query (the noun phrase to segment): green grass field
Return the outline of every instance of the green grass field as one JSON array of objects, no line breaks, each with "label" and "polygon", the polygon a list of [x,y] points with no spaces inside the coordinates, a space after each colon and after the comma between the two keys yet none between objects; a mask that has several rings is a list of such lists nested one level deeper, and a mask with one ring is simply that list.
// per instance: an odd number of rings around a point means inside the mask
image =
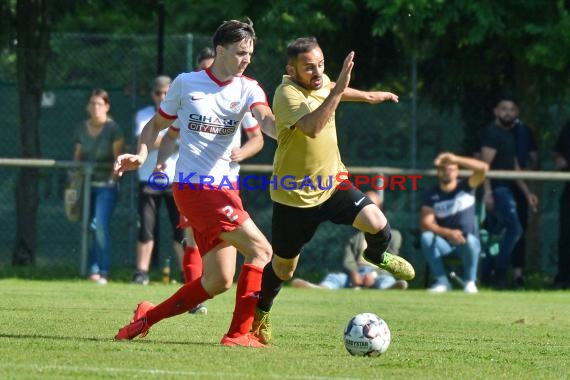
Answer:
[{"label": "green grass field", "polygon": [[[217,344],[229,325],[233,306],[234,290],[208,302],[209,315],[201,316],[184,314],[161,322],[153,327],[146,338],[127,342],[114,342],[113,337],[117,330],[130,319],[137,302],[144,299],[157,303],[177,290],[177,285],[152,284],[145,287],[116,282],[103,287],[83,281],[39,281],[7,279],[0,281],[2,298],[0,320],[0,379],[83,379],[87,378],[196,379],[462,379],[560,379],[570,377],[568,366],[570,350],[570,292],[483,292],[469,296],[458,291],[445,294],[428,294],[423,290],[398,291],[346,290],[331,292],[308,289],[284,288],[273,309],[274,344],[268,349],[227,348]],[[386,354],[377,358],[352,357],[345,350],[342,341],[343,328],[352,315],[366,311],[377,313],[386,320],[392,330],[392,343]]]}]

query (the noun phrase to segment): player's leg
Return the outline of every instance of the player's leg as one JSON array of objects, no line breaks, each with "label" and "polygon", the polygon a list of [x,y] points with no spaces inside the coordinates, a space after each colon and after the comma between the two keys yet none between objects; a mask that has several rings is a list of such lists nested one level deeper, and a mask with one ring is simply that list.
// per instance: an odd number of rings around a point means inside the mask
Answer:
[{"label": "player's leg", "polygon": [[[147,302],[141,303],[135,312],[135,317],[131,323],[120,329],[115,339],[120,340],[132,339],[140,335],[145,336],[151,326],[164,319],[187,312],[197,305],[231,288],[235,271],[236,249],[227,242],[221,242],[203,256],[204,270],[202,277],[185,284],[176,291],[172,296],[155,306]],[[140,311],[141,306],[146,306],[144,312]]]},{"label": "player's leg", "polygon": [[154,247],[154,233],[157,216],[158,207],[157,202],[158,195],[152,194],[145,192],[145,188],[146,184],[141,184],[139,188],[138,212],[139,222],[139,227],[136,251],[136,269],[132,278],[132,283],[147,285],[149,282],[149,276],[148,274],[150,266],[152,252]]},{"label": "player's leg", "polygon": [[353,187],[347,190],[338,190],[323,206],[323,212],[327,213],[327,218],[333,222],[339,224],[347,224],[352,226],[365,233],[365,238],[367,246],[364,252],[364,258],[370,262],[388,271],[397,277],[406,280],[412,280],[415,276],[415,272],[411,264],[401,257],[392,254],[387,251],[391,238],[391,233],[390,226],[385,216],[380,209],[363,193]]},{"label": "player's leg", "polygon": [[284,281],[291,279],[297,266],[299,256],[303,246],[311,239],[320,223],[317,208],[306,209],[287,206],[277,203],[273,203],[272,236],[273,257],[270,263],[264,266],[261,290],[253,325],[253,332],[262,343],[268,343],[271,338],[271,326],[269,314],[274,301],[281,289]]},{"label": "player's leg", "polygon": [[259,292],[261,288],[261,280],[264,266],[270,261],[272,253],[271,245],[252,220],[248,219],[237,228],[231,231],[221,233],[220,238],[236,247],[240,253],[244,254],[245,259],[244,264],[241,268],[237,284],[235,308],[231,324],[227,333],[222,340],[222,344],[235,343],[234,338],[245,337],[242,339],[249,339],[248,335],[251,329],[258,298]]}]

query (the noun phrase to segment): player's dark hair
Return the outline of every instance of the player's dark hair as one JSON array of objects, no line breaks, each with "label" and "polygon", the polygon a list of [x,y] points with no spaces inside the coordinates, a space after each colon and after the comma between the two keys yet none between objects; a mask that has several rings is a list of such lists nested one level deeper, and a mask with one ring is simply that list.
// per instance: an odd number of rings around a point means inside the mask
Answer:
[{"label": "player's dark hair", "polygon": [[206,59],[210,59],[215,57],[215,55],[214,50],[210,47],[206,46],[199,51],[196,58],[196,63],[200,65],[200,62]]},{"label": "player's dark hair", "polygon": [[287,55],[289,60],[296,59],[300,53],[301,54],[309,52],[318,47],[319,45],[315,37],[300,37],[290,43],[287,47]]},{"label": "player's dark hair", "polygon": [[245,39],[251,39],[255,43],[256,37],[253,27],[253,23],[248,17],[246,22],[235,20],[224,21],[224,23],[218,27],[213,37],[213,44],[214,50],[219,45],[226,47],[227,46]]}]

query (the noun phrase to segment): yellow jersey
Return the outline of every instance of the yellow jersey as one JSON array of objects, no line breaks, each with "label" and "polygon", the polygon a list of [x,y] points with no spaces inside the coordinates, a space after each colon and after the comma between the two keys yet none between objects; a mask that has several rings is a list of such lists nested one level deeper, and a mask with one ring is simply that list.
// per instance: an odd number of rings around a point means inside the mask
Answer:
[{"label": "yellow jersey", "polygon": [[273,110],[276,121],[277,140],[278,144],[274,159],[272,183],[269,187],[272,200],[285,205],[303,208],[318,206],[330,198],[335,191],[337,186],[347,176],[341,177],[342,173],[348,172],[341,160],[337,139],[335,119],[334,113],[316,138],[310,138],[293,126],[303,117],[318,108],[324,101],[329,94],[331,82],[328,76],[323,75],[323,86],[318,90],[308,90],[293,82],[288,75],[284,75],[282,82],[275,91],[273,103]]}]

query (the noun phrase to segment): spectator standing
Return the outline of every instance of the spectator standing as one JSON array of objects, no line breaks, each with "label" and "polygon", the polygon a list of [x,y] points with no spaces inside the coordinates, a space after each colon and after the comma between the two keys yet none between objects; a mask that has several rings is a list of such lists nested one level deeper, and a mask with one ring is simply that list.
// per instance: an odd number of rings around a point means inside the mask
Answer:
[{"label": "spectator standing", "polygon": [[[485,162],[472,158],[459,156],[446,152],[438,155],[434,161],[437,171],[438,184],[425,193],[421,209],[420,225],[422,230],[421,239],[421,248],[424,256],[436,281],[428,290],[437,293],[445,292],[451,289],[451,284],[445,272],[442,257],[455,255],[461,259],[464,271],[463,277],[465,285],[463,290],[467,293],[477,293],[476,279],[481,246],[475,224],[475,189],[484,182],[488,166]],[[466,179],[459,179],[459,168],[472,169],[472,174]]]},{"label": "spectator standing", "polygon": [[[172,231],[172,247],[178,261],[182,267],[183,248],[181,243],[184,236],[182,229],[178,227],[180,216],[175,203],[172,189],[172,185],[175,174],[175,167],[178,156],[178,148],[169,156],[163,169],[166,179],[154,174],[158,151],[163,137],[167,130],[163,130],[149,149],[147,160],[138,170],[139,185],[138,190],[138,205],[139,227],[136,254],[136,270],[132,278],[133,283],[145,285],[149,284],[149,271],[153,252],[156,243],[159,239],[156,235],[160,221],[160,212],[161,204],[164,203],[167,209]],[[151,95],[153,104],[139,110],[135,117],[135,137],[139,137],[144,127],[154,115],[159,108],[161,102],[165,97],[171,83],[171,78],[167,76],[158,76],[153,81]],[[162,179],[168,182],[156,183]]]},{"label": "spectator standing", "polygon": [[[566,181],[564,187],[563,191],[560,197],[559,212],[559,229],[558,252],[558,270],[553,285],[553,289],[568,289],[570,286],[570,236],[569,232],[570,220],[570,181]],[[570,171],[570,122],[567,122],[560,134],[555,145],[553,155],[556,169],[562,171]]]},{"label": "spectator standing", "polygon": [[[511,181],[500,179],[486,180],[484,186],[484,194],[483,198],[487,214],[486,226],[490,233],[504,230],[499,245],[499,252],[492,266],[484,274],[491,286],[501,289],[507,288],[507,274],[512,257],[513,250],[523,231],[517,212],[517,207],[511,187]],[[492,170],[521,170],[517,158],[516,142],[514,131],[518,113],[518,108],[514,99],[510,97],[500,97],[494,109],[495,120],[484,132],[481,144],[481,159],[487,163]],[[538,204],[538,198],[528,188],[524,180],[516,180],[516,184],[524,194],[529,205],[534,211]]]},{"label": "spectator standing", "polygon": [[[86,109],[90,117],[76,129],[74,137],[75,147],[73,159],[77,161],[111,165],[123,150],[124,144],[123,132],[120,127],[109,115],[111,105],[108,93],[103,89],[95,89],[90,94]],[[101,285],[107,285],[111,259],[111,242],[110,221],[117,202],[118,192],[117,177],[111,169],[102,167],[94,170],[91,180],[90,224],[92,236],[89,252],[89,268],[90,272],[89,279]]]}]

